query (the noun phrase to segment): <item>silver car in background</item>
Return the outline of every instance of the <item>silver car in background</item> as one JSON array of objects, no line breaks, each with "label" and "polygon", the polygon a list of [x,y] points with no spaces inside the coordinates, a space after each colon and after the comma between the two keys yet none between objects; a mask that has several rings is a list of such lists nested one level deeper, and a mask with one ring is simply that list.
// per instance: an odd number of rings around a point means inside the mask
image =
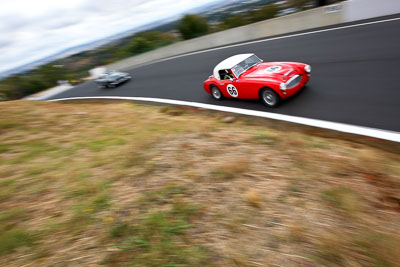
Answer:
[{"label": "silver car in background", "polygon": [[119,85],[120,84],[125,82],[131,79],[131,75],[129,73],[114,71],[110,71],[103,74],[97,79],[94,81],[98,84],[99,88],[113,88]]}]

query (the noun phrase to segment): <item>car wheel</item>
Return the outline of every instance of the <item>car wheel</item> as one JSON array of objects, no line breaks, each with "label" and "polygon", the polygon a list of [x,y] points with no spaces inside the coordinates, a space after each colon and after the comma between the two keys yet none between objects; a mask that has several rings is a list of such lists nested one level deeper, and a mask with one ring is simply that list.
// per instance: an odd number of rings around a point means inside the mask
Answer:
[{"label": "car wheel", "polygon": [[213,98],[217,100],[221,100],[223,97],[222,93],[221,92],[218,88],[219,87],[217,87],[213,85],[211,88],[211,94]]},{"label": "car wheel", "polygon": [[271,89],[263,89],[260,94],[260,97],[262,101],[266,106],[271,107],[275,107],[279,105],[281,101],[281,100],[280,96],[273,90]]}]

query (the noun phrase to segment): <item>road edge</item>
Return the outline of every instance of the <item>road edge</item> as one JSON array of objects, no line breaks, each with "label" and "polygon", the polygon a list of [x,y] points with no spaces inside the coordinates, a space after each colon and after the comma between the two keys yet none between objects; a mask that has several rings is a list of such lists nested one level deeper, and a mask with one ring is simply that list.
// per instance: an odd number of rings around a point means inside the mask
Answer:
[{"label": "road edge", "polygon": [[374,128],[366,127],[334,122],[300,117],[280,114],[268,112],[251,110],[224,106],[177,100],[156,98],[142,97],[128,97],[106,96],[94,96],[92,97],[79,97],[63,98],[47,100],[51,102],[81,100],[98,100],[102,99],[109,100],[118,100],[139,101],[184,106],[193,107],[203,109],[219,111],[244,115],[270,119],[288,122],[325,129],[346,133],[376,138],[400,143],[400,133],[398,132],[383,130]]}]

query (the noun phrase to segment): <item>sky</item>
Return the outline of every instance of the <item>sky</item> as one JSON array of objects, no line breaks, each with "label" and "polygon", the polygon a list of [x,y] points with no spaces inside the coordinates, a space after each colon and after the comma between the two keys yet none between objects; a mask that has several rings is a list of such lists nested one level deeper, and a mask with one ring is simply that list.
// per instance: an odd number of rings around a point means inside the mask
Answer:
[{"label": "sky", "polygon": [[217,0],[184,0],[180,1],[174,0],[0,0],[0,73],[9,69],[20,66],[59,52],[68,48],[94,41],[119,33],[159,20],[182,14],[193,8],[199,7]]}]

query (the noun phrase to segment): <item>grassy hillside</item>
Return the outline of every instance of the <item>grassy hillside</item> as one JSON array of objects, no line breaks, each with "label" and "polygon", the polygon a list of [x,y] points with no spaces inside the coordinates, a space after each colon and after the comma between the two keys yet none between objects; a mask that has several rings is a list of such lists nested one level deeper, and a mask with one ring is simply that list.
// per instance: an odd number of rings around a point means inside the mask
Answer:
[{"label": "grassy hillside", "polygon": [[222,113],[213,116],[164,107],[149,106],[127,103],[98,104],[94,103],[67,104],[18,101],[0,102],[0,266],[173,266],[400,266],[400,155],[354,142],[305,134],[280,127],[265,126],[240,119],[226,119]]}]

